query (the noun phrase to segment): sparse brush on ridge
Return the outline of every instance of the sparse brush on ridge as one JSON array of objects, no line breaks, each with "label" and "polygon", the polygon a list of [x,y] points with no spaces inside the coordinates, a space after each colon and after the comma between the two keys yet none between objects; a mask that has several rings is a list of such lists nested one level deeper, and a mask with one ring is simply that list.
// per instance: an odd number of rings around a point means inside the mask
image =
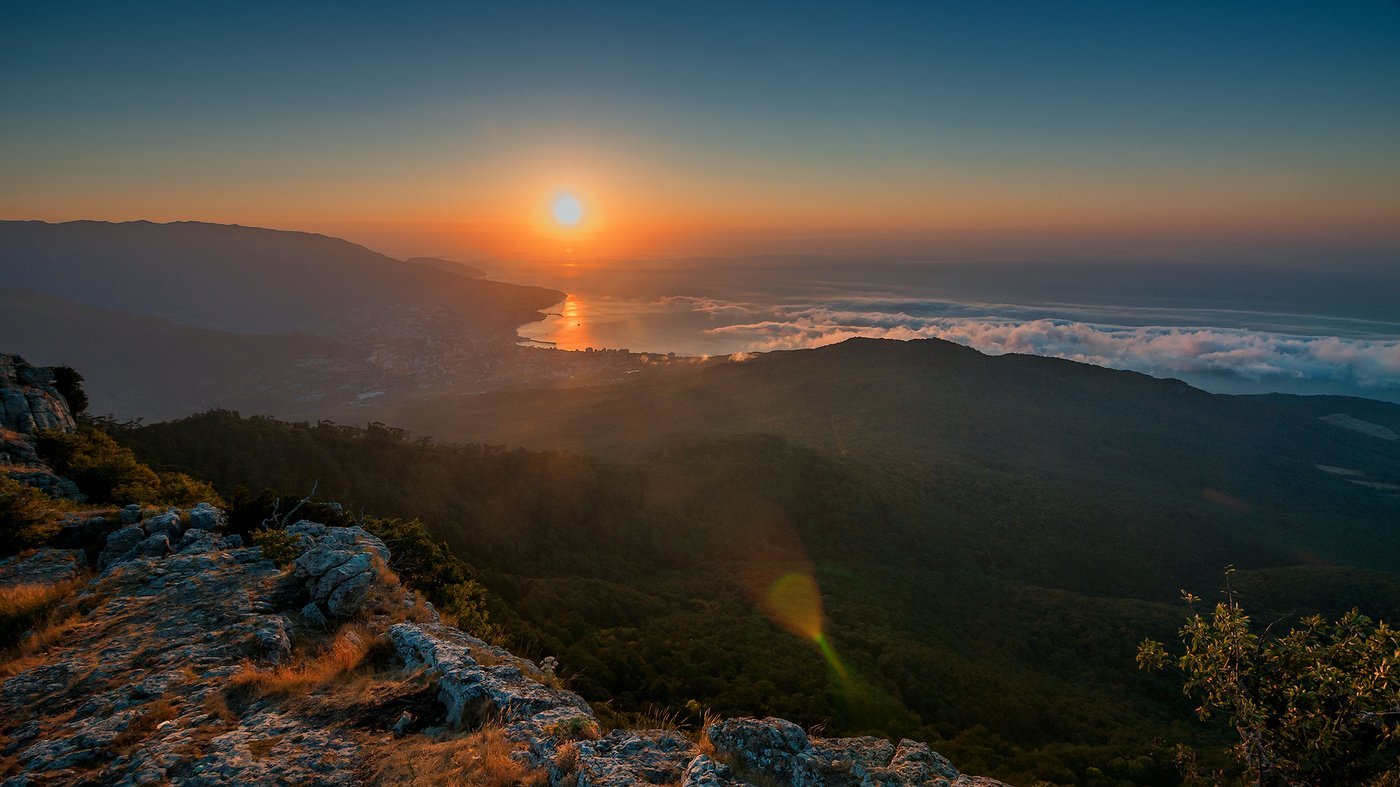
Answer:
[{"label": "sparse brush on ridge", "polygon": [[547,770],[530,766],[511,755],[526,752],[525,744],[510,741],[499,723],[489,723],[475,731],[447,739],[416,738],[412,740],[396,740],[387,747],[374,770],[371,783],[375,785],[403,785],[407,787],[437,787],[443,784],[463,784],[487,787],[542,787],[549,783]]},{"label": "sparse brush on ridge", "polygon": [[70,598],[85,581],[81,579],[55,583],[23,583],[0,588],[0,648],[15,648],[20,645],[20,637],[26,632],[43,626],[49,613],[55,610],[64,601]]},{"label": "sparse brush on ridge", "polygon": [[71,503],[53,498],[43,492],[0,473],[0,554],[16,551],[37,546],[47,542],[59,530],[58,515],[63,511],[74,507]]},{"label": "sparse brush on ridge", "polygon": [[131,450],[118,444],[101,428],[84,421],[77,431],[41,430],[36,434],[35,447],[41,458],[59,475],[70,478],[95,503],[184,505],[206,502],[220,506],[225,504],[211,485],[180,472],[157,472],[139,460]]},{"label": "sparse brush on ridge", "polygon": [[235,695],[258,697],[287,697],[301,695],[328,684],[360,667],[370,652],[383,639],[365,627],[357,624],[350,624],[341,628],[324,646],[313,653],[296,656],[291,663],[263,669],[246,660],[229,679],[228,691]]}]

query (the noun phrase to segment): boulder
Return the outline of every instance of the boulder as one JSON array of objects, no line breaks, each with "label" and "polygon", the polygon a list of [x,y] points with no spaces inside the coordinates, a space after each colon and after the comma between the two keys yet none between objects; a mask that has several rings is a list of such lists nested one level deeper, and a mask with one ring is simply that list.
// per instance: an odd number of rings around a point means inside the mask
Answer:
[{"label": "boulder", "polygon": [[149,536],[136,545],[129,553],[120,558],[118,562],[147,557],[163,557],[170,553],[170,537],[165,533],[156,533]]},{"label": "boulder", "polygon": [[293,576],[302,581],[314,605],[326,616],[343,618],[352,616],[359,611],[373,586],[385,572],[390,553],[381,540],[359,527],[331,527],[303,520],[286,529],[287,533],[298,537],[303,551],[293,562]]},{"label": "boulder", "polygon": [[325,627],[329,621],[316,603],[310,602],[305,605],[301,610],[302,617],[309,623],[316,626]]},{"label": "boulder", "polygon": [[[720,721],[708,728],[707,735],[718,756],[744,770],[760,774],[779,783],[803,787],[811,785],[842,785],[853,787],[871,785],[937,785],[957,787],[1005,787],[997,780],[961,775],[947,760],[924,744],[906,739],[897,744],[875,737],[841,738],[810,737],[797,725],[781,719],[736,718]],[[696,770],[693,778],[688,777],[684,784],[724,785],[727,776],[717,768],[705,766]]]},{"label": "boulder", "polygon": [[593,717],[587,703],[577,694],[541,684],[525,676],[519,666],[528,662],[482,666],[472,656],[466,643],[451,641],[431,633],[415,623],[400,623],[389,628],[389,633],[397,654],[408,667],[429,667],[435,670],[440,702],[445,706],[448,726],[459,727],[489,718],[497,718],[507,724],[525,721],[542,714],[551,713],[556,717],[563,710],[574,716]]},{"label": "boulder", "polygon": [[189,527],[214,532],[224,529],[227,524],[227,516],[223,511],[206,502],[201,502],[189,511]]},{"label": "boulder", "polygon": [[145,530],[139,525],[129,525],[115,531],[107,536],[106,544],[99,556],[97,568],[103,570],[118,562],[147,537]]},{"label": "boulder", "polygon": [[138,504],[133,503],[122,508],[119,515],[121,524],[126,525],[136,524],[140,522],[142,514],[142,507]]},{"label": "boulder", "polygon": [[67,402],[54,385],[55,377],[52,369],[32,366],[18,356],[0,354],[0,427],[29,436],[42,429],[56,429],[67,432],[76,431],[76,423]]},{"label": "boulder", "polygon": [[184,533],[175,547],[176,551],[182,554],[190,554],[214,551],[217,547],[217,538],[214,533],[198,528],[191,528]]},{"label": "boulder", "polygon": [[178,538],[183,531],[184,526],[181,520],[181,512],[177,509],[172,509],[166,512],[148,517],[142,522],[142,526],[148,534],[164,533],[173,538]]}]

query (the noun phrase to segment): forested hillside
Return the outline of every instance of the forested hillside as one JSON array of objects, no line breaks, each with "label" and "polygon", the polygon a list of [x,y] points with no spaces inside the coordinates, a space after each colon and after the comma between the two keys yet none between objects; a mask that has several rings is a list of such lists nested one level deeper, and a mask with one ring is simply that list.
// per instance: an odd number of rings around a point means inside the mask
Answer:
[{"label": "forested hillside", "polygon": [[[1137,672],[1132,657],[1143,636],[1167,637],[1181,617],[1175,594],[1183,586],[1210,593],[1228,562],[1242,566],[1235,583],[1259,614],[1336,610],[1354,605],[1389,620],[1400,610],[1400,577],[1342,561],[1300,560],[1290,531],[1269,532],[1253,510],[1238,510],[1205,497],[1153,498],[1112,483],[1097,487],[956,460],[845,458],[762,434],[682,442],[628,461],[602,460],[571,453],[436,444],[388,427],[291,424],[215,411],[171,423],[116,429],[120,439],[157,467],[186,470],[213,481],[237,511],[267,486],[298,498],[316,484],[318,497],[381,516],[420,517],[469,562],[492,595],[493,616],[518,649],[558,656],[577,690],[624,713],[660,706],[685,714],[707,706],[723,713],[771,713],[845,734],[868,732],[922,738],[974,769],[1018,782],[1094,783],[1093,767],[1113,778],[1170,784],[1178,777],[1155,741],[1210,738],[1216,731],[1187,722],[1190,709],[1171,681]],[[794,576],[820,589],[775,605],[773,592]],[[1348,520],[1309,522],[1321,532]]]}]

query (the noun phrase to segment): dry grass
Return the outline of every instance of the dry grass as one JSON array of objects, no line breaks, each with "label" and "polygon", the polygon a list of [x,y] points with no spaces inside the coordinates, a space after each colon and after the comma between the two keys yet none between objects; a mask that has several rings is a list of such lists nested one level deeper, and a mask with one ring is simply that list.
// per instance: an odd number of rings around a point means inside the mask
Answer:
[{"label": "dry grass", "polygon": [[401,582],[400,577],[375,555],[371,561],[378,574],[362,605],[362,617],[378,619],[378,623],[385,628],[396,623],[409,622],[424,624],[432,622],[433,618],[424,604],[421,594],[414,594],[413,604],[408,604],[408,590]]},{"label": "dry grass", "polygon": [[511,755],[525,750],[523,745],[510,742],[499,725],[491,724],[471,733],[445,740],[417,737],[396,740],[385,749],[372,774],[371,783],[377,785],[406,785],[410,787],[438,787],[443,784],[459,784],[486,787],[543,787],[548,784],[548,774],[544,769],[529,766]]},{"label": "dry grass", "polygon": [[328,643],[314,653],[297,655],[291,662],[268,669],[260,669],[250,661],[244,661],[237,672],[231,676],[228,687],[230,691],[245,697],[284,697],[299,696],[327,685],[359,668],[370,652],[379,642],[380,638],[361,625],[351,624],[341,628]]},{"label": "dry grass", "polygon": [[601,737],[601,730],[599,725],[596,721],[579,717],[575,717],[563,722],[552,724],[544,729],[545,733],[564,741],[595,740]]},{"label": "dry grass", "polygon": [[72,595],[84,583],[78,579],[65,582],[53,583],[26,583],[0,587],[0,625],[32,619]]},{"label": "dry grass", "polygon": [[74,601],[74,593],[86,583],[85,577],[58,583],[29,583],[0,588],[0,649],[0,677],[8,677],[38,664],[40,654],[67,638],[82,622],[82,609]]},{"label": "dry grass", "polygon": [[607,703],[593,705],[596,716],[604,727],[640,731],[656,730],[673,731],[683,731],[686,726],[683,712],[676,710],[671,710],[663,706],[649,705],[645,711],[616,711]]},{"label": "dry grass", "polygon": [[148,738],[162,722],[175,718],[178,714],[173,704],[167,699],[162,698],[149,703],[142,708],[139,716],[111,741],[110,748],[113,753],[126,754],[131,752]]},{"label": "dry grass", "polygon": [[237,715],[231,710],[223,693],[219,691],[209,691],[205,696],[202,703],[202,709],[214,720],[230,725],[235,723],[239,720]]},{"label": "dry grass", "polygon": [[0,679],[7,678],[43,663],[43,653],[64,640],[83,623],[82,616],[76,612],[66,617],[50,619],[32,630],[30,635],[6,652],[6,657],[0,664]]},{"label": "dry grass", "polygon": [[259,759],[268,757],[271,751],[282,740],[284,736],[278,735],[265,738],[256,739],[248,742],[247,746],[253,757]]}]

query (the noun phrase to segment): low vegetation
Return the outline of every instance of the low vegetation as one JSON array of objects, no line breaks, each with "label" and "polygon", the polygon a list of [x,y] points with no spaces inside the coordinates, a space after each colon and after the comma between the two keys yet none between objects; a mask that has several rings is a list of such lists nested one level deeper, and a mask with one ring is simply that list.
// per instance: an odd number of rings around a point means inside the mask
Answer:
[{"label": "low vegetation", "polygon": [[91,503],[124,505],[129,503],[175,505],[180,506],[208,502],[218,505],[223,501],[211,486],[184,473],[174,472],[158,473],[139,460],[131,450],[118,444],[104,430],[86,422],[74,433],[43,429],[36,436],[36,450],[54,472],[75,482]]},{"label": "low vegetation", "polygon": [[295,654],[289,662],[262,669],[250,661],[245,661],[229,679],[227,691],[230,696],[245,704],[253,698],[283,698],[300,696],[342,680],[364,664],[373,649],[386,647],[383,638],[361,625],[351,624],[340,628],[326,642],[312,645]]},{"label": "low vegetation", "polygon": [[84,580],[75,580],[61,583],[25,583],[0,587],[0,649],[14,649],[19,645],[21,635],[34,629],[75,593]]},{"label": "low vegetation", "polygon": [[[477,634],[493,629],[516,654],[558,657],[558,674],[591,702],[638,721],[656,707],[693,730],[704,707],[724,715],[772,715],[837,734],[925,740],[964,769],[1018,783],[1175,785],[1181,778],[1167,740],[1191,743],[1205,771],[1228,767],[1226,725],[1192,723],[1189,703],[1169,677],[1136,671],[1133,658],[1140,638],[1167,639],[1179,624],[1174,588],[1216,579],[1224,552],[1252,554],[1259,564],[1237,574],[1237,586],[1263,614],[1293,609],[1337,615],[1361,599],[1365,614],[1390,619],[1400,608],[1400,579],[1386,572],[1298,563],[1294,553],[1268,545],[1241,513],[1202,499],[1150,497],[1127,485],[1098,489],[967,464],[926,460],[862,463],[761,435],[674,445],[661,453],[620,463],[563,453],[433,444],[380,425],[295,424],[214,412],[170,423],[115,428],[114,435],[152,466],[209,478],[230,502],[234,531],[249,532],[319,481],[318,496],[345,506],[308,506],[296,516],[333,524],[362,524],[390,544],[397,573]],[[796,636],[765,614],[758,579],[793,568],[809,571],[819,593],[822,642],[839,658],[840,670],[810,638]],[[465,611],[449,609],[454,587],[463,590]]]},{"label": "low vegetation", "polygon": [[484,787],[543,787],[548,784],[548,773],[542,768],[530,767],[524,760],[526,753],[524,744],[509,740],[500,724],[489,723],[479,729],[446,739],[416,738],[409,740],[397,740],[387,745],[375,768],[371,783],[377,785],[402,785],[406,787],[438,787],[444,784],[480,785]]},{"label": "low vegetation", "polygon": [[49,541],[59,530],[59,518],[62,512],[72,508],[70,504],[55,499],[41,491],[0,474],[0,554],[11,554],[18,551],[39,546]]},{"label": "low vegetation", "polygon": [[[1248,783],[1258,785],[1400,784],[1400,633],[1353,610],[1332,621],[1316,615],[1300,619],[1280,631],[1258,630],[1229,588],[1209,615],[1196,611],[1197,597],[1185,594],[1192,612],[1180,631],[1182,652],[1173,656],[1162,642],[1148,640],[1139,645],[1138,662],[1144,669],[1177,671],[1183,678],[1183,692],[1197,704],[1196,714],[1202,721],[1223,715],[1239,738],[1229,751],[1243,767]],[[1183,745],[1176,753],[1188,782],[1219,785],[1231,777],[1226,771],[1202,769],[1195,751]]]}]

